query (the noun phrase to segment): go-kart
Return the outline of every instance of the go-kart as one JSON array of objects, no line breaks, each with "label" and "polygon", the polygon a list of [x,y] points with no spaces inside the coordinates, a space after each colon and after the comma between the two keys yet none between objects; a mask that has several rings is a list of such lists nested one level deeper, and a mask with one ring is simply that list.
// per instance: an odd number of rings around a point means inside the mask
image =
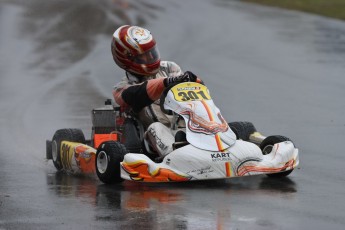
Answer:
[{"label": "go-kart", "polygon": [[176,130],[179,122],[184,121],[185,126],[183,130],[186,138],[179,138],[173,145],[173,151],[164,157],[160,157],[150,147],[144,137],[145,130],[141,122],[132,115],[124,113],[120,107],[114,107],[111,100],[107,100],[104,107],[92,110],[92,118],[93,126],[90,140],[85,140],[83,132],[79,129],[63,129],[56,131],[51,141],[47,140],[47,159],[52,159],[56,169],[74,173],[96,173],[99,179],[106,184],[117,183],[124,180],[148,182],[180,182],[184,181],[217,179],[265,174],[271,177],[284,177],[290,174],[299,164],[298,150],[287,137],[275,135],[267,137],[258,132],[251,122],[235,122],[227,123],[214,103],[206,86],[195,82],[185,82],[166,89],[160,100],[161,110],[171,116],[171,129]]}]

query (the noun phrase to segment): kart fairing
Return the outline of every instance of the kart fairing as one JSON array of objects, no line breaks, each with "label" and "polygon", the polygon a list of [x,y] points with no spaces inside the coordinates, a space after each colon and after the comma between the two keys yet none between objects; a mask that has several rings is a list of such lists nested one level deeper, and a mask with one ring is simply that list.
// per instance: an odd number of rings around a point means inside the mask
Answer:
[{"label": "kart fairing", "polygon": [[263,174],[277,173],[293,169],[299,164],[298,151],[290,141],[275,144],[270,154],[266,155],[262,155],[260,148],[249,142],[239,140],[228,149],[221,152],[217,151],[213,152],[203,150],[190,145],[177,149],[165,157],[162,163],[156,163],[149,159],[146,155],[130,153],[126,154],[122,163],[121,175],[122,179],[148,182],[169,182],[173,181],[178,182],[193,180],[197,180],[218,179],[245,176]]},{"label": "kart fairing", "polygon": [[212,151],[222,151],[228,148],[236,142],[236,136],[230,128],[213,101],[206,86],[200,84],[188,82],[188,83],[179,84],[172,88],[168,93],[165,100],[165,108],[171,110],[180,115],[184,118],[186,125],[186,129],[187,141],[191,144],[201,149]]},{"label": "kart fairing", "polygon": [[190,144],[175,150],[166,156],[162,163],[156,163],[149,159],[146,155],[134,153],[129,153],[125,155],[123,162],[121,162],[121,178],[128,180],[154,182],[185,181],[196,180],[217,179],[262,174],[276,173],[291,170],[299,164],[298,151],[290,141],[282,142],[274,145],[271,152],[267,155],[263,155],[260,148],[256,145],[252,143],[236,139],[235,135],[230,128],[213,101],[206,86],[196,83],[187,82],[179,84],[170,89],[165,100],[165,109],[169,109],[182,116],[187,124],[186,129],[187,139]]}]

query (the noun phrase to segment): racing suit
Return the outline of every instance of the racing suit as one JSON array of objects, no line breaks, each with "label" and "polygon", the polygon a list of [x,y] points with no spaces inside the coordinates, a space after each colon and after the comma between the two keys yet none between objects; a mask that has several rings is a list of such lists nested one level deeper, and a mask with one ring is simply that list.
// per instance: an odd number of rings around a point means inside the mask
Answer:
[{"label": "racing suit", "polygon": [[159,70],[157,74],[153,76],[144,77],[145,81],[141,82],[142,77],[137,77],[127,71],[127,76],[122,79],[122,81],[115,85],[113,91],[113,96],[116,103],[123,107],[125,112],[131,110],[142,123],[144,127],[147,131],[145,133],[145,139],[150,143],[152,148],[161,156],[165,156],[173,150],[172,145],[175,141],[173,132],[170,128],[170,118],[160,110],[159,99],[165,87],[163,81],[167,77],[174,77],[182,75],[183,73],[181,69],[176,63],[167,61],[161,61]]}]

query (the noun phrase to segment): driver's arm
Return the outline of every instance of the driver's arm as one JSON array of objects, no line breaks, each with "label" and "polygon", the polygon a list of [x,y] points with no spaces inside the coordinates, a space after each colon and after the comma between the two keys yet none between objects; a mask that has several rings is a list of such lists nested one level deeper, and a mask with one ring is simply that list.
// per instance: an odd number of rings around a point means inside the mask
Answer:
[{"label": "driver's arm", "polygon": [[113,95],[116,102],[118,104],[125,107],[128,106],[132,108],[135,112],[139,112],[143,108],[151,104],[155,101],[160,98],[160,96],[165,88],[164,83],[164,78],[157,78],[159,79],[154,79],[146,81],[140,84],[132,85],[126,85],[122,87],[115,87],[113,91]]},{"label": "driver's arm", "polygon": [[175,77],[162,78],[152,79],[139,84],[134,85],[130,85],[116,86],[113,91],[113,95],[116,102],[120,105],[125,107],[128,106],[132,108],[135,112],[139,112],[143,108],[151,104],[155,101],[159,99],[162,93],[165,88],[176,84],[178,83],[190,81],[194,82],[198,82],[200,79],[189,70],[182,75]]}]

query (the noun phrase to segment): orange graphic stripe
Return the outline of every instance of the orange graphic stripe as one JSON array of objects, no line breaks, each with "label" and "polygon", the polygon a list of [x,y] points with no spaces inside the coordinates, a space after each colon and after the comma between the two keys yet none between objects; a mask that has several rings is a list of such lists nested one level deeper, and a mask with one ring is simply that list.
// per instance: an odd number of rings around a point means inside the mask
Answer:
[{"label": "orange graphic stripe", "polygon": [[123,162],[122,164],[122,168],[128,173],[131,179],[136,181],[155,182],[183,181],[187,181],[191,179],[190,178],[182,175],[180,175],[173,171],[169,169],[163,168],[157,168],[154,172],[150,173],[148,164],[143,161],[136,161],[138,162],[128,163]]},{"label": "orange graphic stripe", "polygon": [[282,167],[277,168],[273,167],[262,167],[253,165],[249,165],[243,166],[238,170],[238,176],[243,176],[247,175],[252,172],[261,173],[276,173],[285,171],[288,169],[293,169],[294,165],[294,159],[292,159],[289,161]]},{"label": "orange graphic stripe", "polygon": [[205,108],[206,110],[210,121],[214,121],[214,118],[208,105],[204,100],[201,100],[201,102]]},{"label": "orange graphic stripe", "polygon": [[[214,118],[210,109],[207,103],[203,100],[201,102],[206,110],[210,121],[214,121]],[[216,143],[219,151],[222,151],[224,148],[221,140],[219,135],[217,134],[215,134]]]},{"label": "orange graphic stripe", "polygon": [[219,135],[217,133],[215,136],[217,145],[219,150],[219,151],[223,151],[224,148],[221,140]]},{"label": "orange graphic stripe", "polygon": [[231,173],[230,162],[225,162],[226,174],[227,177],[231,177]]}]

